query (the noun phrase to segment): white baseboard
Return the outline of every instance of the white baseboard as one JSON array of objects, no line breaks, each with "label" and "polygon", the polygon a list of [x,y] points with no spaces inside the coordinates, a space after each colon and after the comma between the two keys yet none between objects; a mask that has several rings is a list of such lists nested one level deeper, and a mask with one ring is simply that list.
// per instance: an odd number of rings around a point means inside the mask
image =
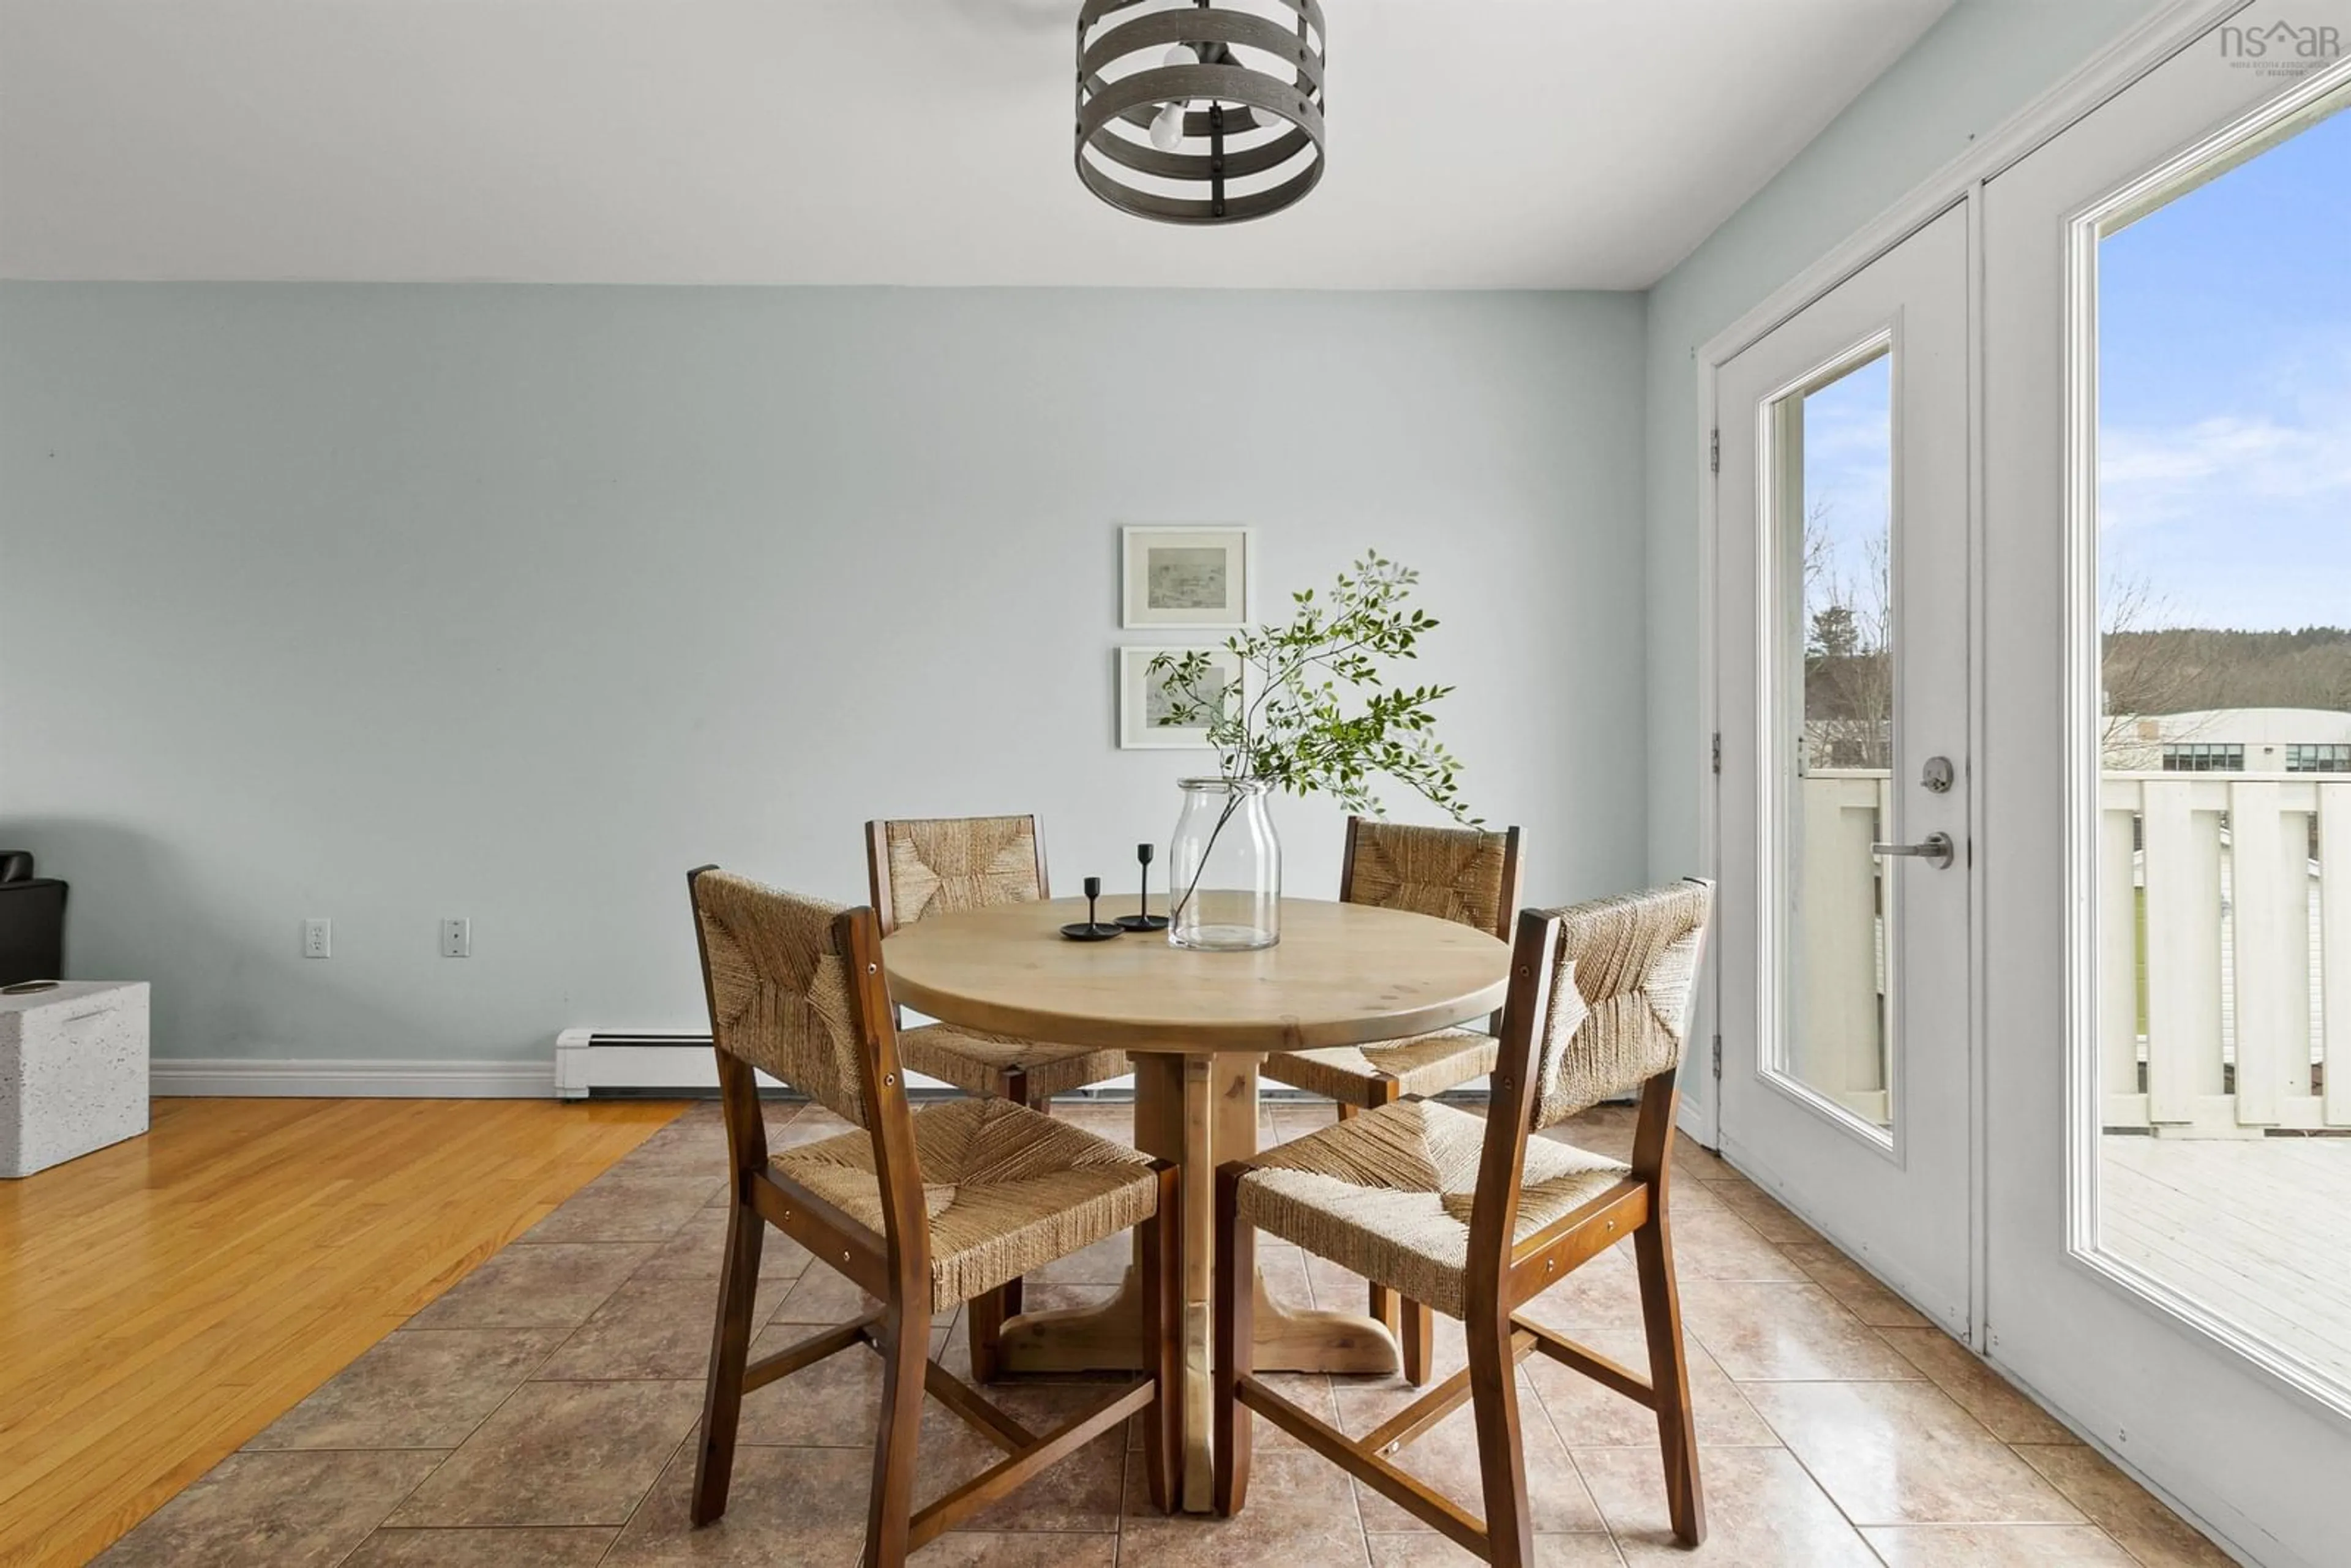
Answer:
[{"label": "white baseboard", "polygon": [[151,1061],[150,1086],[153,1096],[211,1097],[549,1098],[555,1093],[553,1065],[546,1062],[473,1062],[458,1061],[391,1061],[223,1059],[158,1059]]},{"label": "white baseboard", "polygon": [[[557,1037],[550,1075],[553,1093],[563,1099],[585,1099],[600,1090],[653,1094],[667,1091],[716,1093],[719,1082],[710,1036],[705,1033],[611,1033],[574,1028],[560,1031]],[[953,1085],[917,1072],[906,1072],[906,1088],[915,1092],[952,1090]],[[759,1087],[770,1090],[785,1087],[762,1071],[755,1076]],[[1131,1088],[1131,1077],[1113,1082]]]},{"label": "white baseboard", "polygon": [[1717,1134],[1707,1107],[1695,1103],[1690,1097],[1685,1096],[1680,1103],[1677,1117],[1677,1127],[1703,1148],[1714,1149],[1712,1140]]}]

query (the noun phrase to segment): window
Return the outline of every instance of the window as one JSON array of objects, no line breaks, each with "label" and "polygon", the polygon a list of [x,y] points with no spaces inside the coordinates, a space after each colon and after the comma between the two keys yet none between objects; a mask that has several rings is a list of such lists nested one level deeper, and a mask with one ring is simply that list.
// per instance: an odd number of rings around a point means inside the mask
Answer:
[{"label": "window", "polygon": [[2244,768],[2244,746],[2208,743],[2175,743],[2163,747],[2161,763],[2163,770],[2198,772],[2219,771],[2242,771]]},{"label": "window", "polygon": [[2351,773],[2351,744],[2297,744],[2287,747],[2286,771],[2297,773]]},{"label": "window", "polygon": [[1895,363],[1890,347],[1879,340],[1771,405],[1774,430],[1779,549],[1802,584],[1802,604],[1788,601],[1780,634],[1784,669],[1802,671],[1803,727],[1784,831],[1792,903],[1784,915],[1784,1017],[1777,1069],[1856,1122],[1875,1142],[1890,1146],[1898,1042],[1889,1005],[1887,957],[1901,946],[1895,910],[1870,845],[1886,838],[1897,687],[1894,582]]}]

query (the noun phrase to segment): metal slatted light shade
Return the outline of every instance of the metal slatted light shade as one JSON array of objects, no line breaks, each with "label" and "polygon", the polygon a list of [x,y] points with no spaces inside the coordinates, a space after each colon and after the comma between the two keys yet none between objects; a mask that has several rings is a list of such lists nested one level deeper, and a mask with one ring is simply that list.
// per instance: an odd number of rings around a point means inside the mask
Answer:
[{"label": "metal slatted light shade", "polygon": [[1324,26],[1321,0],[1084,0],[1078,22],[1076,167],[1081,180],[1102,199],[1126,213],[1172,223],[1220,224],[1263,216],[1294,204],[1319,183],[1324,169]]}]

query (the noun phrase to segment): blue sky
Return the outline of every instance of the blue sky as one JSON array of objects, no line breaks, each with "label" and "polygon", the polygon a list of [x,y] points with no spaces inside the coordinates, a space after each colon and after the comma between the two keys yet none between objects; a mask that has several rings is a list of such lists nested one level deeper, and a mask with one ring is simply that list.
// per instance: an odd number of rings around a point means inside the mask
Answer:
[{"label": "blue sky", "polygon": [[1891,355],[1882,355],[1805,397],[1803,408],[1803,462],[1809,531],[1820,541],[1828,562],[1817,579],[1807,582],[1806,632],[1814,612],[1827,603],[1844,602],[1871,617],[1883,612],[1870,580],[1883,559],[1891,503]]},{"label": "blue sky", "polygon": [[[2339,112],[2102,240],[2099,256],[2102,570],[2109,590],[2126,583],[2145,604],[2140,624],[2278,628],[2351,624],[2351,111]],[[1834,574],[1856,584],[1864,577],[1865,539],[1884,535],[1888,509],[1889,385],[1883,359],[1806,398],[1805,484],[1836,557]]]},{"label": "blue sky", "polygon": [[2339,112],[2104,239],[2099,255],[2102,550],[2107,584],[2133,580],[2148,591],[2158,623],[2259,628],[2351,624],[2351,113]]}]

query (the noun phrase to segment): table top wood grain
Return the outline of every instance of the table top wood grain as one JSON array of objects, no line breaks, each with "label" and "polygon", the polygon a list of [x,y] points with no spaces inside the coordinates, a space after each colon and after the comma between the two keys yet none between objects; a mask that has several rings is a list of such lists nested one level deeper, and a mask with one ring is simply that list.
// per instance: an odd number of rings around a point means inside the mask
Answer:
[{"label": "table top wood grain", "polygon": [[1271,948],[1238,954],[1173,947],[1163,933],[1132,933],[1105,943],[1079,943],[1060,937],[1059,926],[1085,918],[1084,899],[1058,899],[928,916],[894,932],[883,949],[893,998],[904,1006],[961,1027],[1049,1041],[1137,1051],[1261,1052],[1372,1043],[1436,1030],[1483,1018],[1502,1004],[1510,950],[1492,936],[1457,923],[1405,912],[1314,900],[1283,900],[1281,941]]}]

